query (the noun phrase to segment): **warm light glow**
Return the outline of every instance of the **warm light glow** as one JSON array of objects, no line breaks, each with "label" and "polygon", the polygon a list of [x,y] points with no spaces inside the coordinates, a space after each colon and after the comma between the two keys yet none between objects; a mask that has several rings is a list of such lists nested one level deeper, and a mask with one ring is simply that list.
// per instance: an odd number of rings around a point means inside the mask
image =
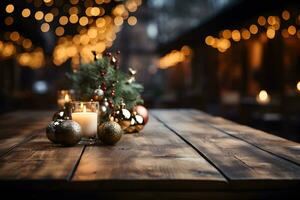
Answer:
[{"label": "warm light glow", "polygon": [[66,103],[70,102],[70,98],[68,94],[66,94],[64,98],[65,102]]},{"label": "warm light glow", "polygon": [[273,39],[275,36],[275,32],[274,28],[270,27],[267,29],[267,30],[266,34],[269,39]]},{"label": "warm light glow", "polygon": [[276,18],[273,16],[269,16],[267,20],[270,25],[275,25],[276,22]]},{"label": "warm light glow", "polygon": [[23,66],[27,66],[33,69],[37,69],[43,66],[45,62],[44,58],[44,54],[42,49],[41,48],[37,48],[33,52],[27,53],[29,52],[22,53],[17,56],[17,60],[19,64]]},{"label": "warm light glow", "polygon": [[297,84],[297,89],[300,93],[300,80]]},{"label": "warm light glow", "polygon": [[212,36],[207,36],[205,39],[205,43],[210,46],[214,44],[215,40]]},{"label": "warm light glow", "polygon": [[231,31],[227,29],[223,31],[222,34],[223,38],[228,39],[232,38],[231,37]]},{"label": "warm light glow", "polygon": [[96,26],[99,28],[101,28],[105,26],[106,24],[106,22],[104,18],[98,18],[96,21]]},{"label": "warm light glow", "polygon": [[64,28],[60,26],[56,28],[55,33],[57,36],[62,36],[64,33]]},{"label": "warm light glow", "polygon": [[44,13],[41,11],[37,11],[35,14],[35,19],[38,20],[42,20],[44,16]]},{"label": "warm light glow", "polygon": [[31,13],[30,9],[26,8],[24,10],[23,8],[22,15],[22,16],[26,18],[30,16]]},{"label": "warm light glow", "polygon": [[242,37],[244,40],[248,40],[249,39],[251,35],[249,31],[246,29],[242,30],[242,34],[241,32]]},{"label": "warm light glow", "polygon": [[16,41],[20,39],[20,34],[17,32],[15,31],[10,34],[10,38],[12,41]]},{"label": "warm light glow", "polygon": [[47,23],[43,23],[41,26],[41,31],[44,32],[48,32],[50,28],[50,25]]},{"label": "warm light glow", "polygon": [[97,29],[95,28],[90,28],[87,33],[90,39],[91,38],[96,38],[97,36]]},{"label": "warm light glow", "polygon": [[158,64],[161,69],[165,69],[176,65],[177,64],[181,62],[183,62],[187,60],[189,55],[191,55],[192,52],[191,48],[185,45],[185,46],[182,47],[180,51],[176,50],[174,50],[166,55],[159,59]]},{"label": "warm light glow", "polygon": [[83,105],[83,112],[86,112],[86,107],[87,106]]},{"label": "warm light glow", "polygon": [[54,15],[51,13],[47,13],[45,16],[45,21],[48,22],[52,22],[54,18]]},{"label": "warm light glow", "polygon": [[8,26],[13,24],[14,20],[11,16],[7,17],[6,17],[4,21],[4,23]]},{"label": "warm light glow", "polygon": [[258,23],[260,26],[264,26],[266,24],[266,20],[264,16],[259,16],[258,19]]},{"label": "warm light glow", "polygon": [[22,46],[26,49],[28,49],[32,47],[32,43],[30,39],[24,39],[22,43]]},{"label": "warm light glow", "polygon": [[134,16],[130,16],[127,21],[130,26],[132,26],[136,25],[137,21],[137,18]]},{"label": "warm light glow", "polygon": [[281,33],[282,35],[282,37],[287,38],[289,37],[289,33],[288,33],[287,29],[283,29]]},{"label": "warm light glow", "polygon": [[69,19],[70,23],[74,24],[78,22],[78,16],[75,14],[71,14],[73,15],[70,15]]},{"label": "warm light glow", "polygon": [[239,31],[238,30],[234,30],[233,32],[232,30],[232,39],[237,42],[238,41],[240,41],[241,37],[241,35]]},{"label": "warm light glow", "polygon": [[249,29],[251,34],[257,34],[258,32],[258,27],[254,24],[252,24]]},{"label": "warm light glow", "polygon": [[285,20],[289,20],[290,19],[290,15],[289,11],[285,10],[282,12],[282,18]]},{"label": "warm light glow", "polygon": [[70,0],[70,3],[74,5],[77,4],[78,4],[79,0]]},{"label": "warm light glow", "polygon": [[81,26],[86,26],[88,23],[88,18],[85,16],[84,16],[80,18],[79,23]]},{"label": "warm light glow", "polygon": [[68,18],[65,16],[61,16],[59,20],[59,23],[62,25],[66,25],[68,22]]},{"label": "warm light glow", "polygon": [[265,105],[269,103],[270,103],[271,99],[266,90],[261,90],[257,96],[256,99],[259,104]]},{"label": "warm light glow", "polygon": [[5,9],[7,13],[12,13],[14,10],[14,5],[13,4],[9,4],[5,7],[7,8]]},{"label": "warm light glow", "polygon": [[295,35],[297,30],[296,31],[296,27],[292,25],[288,27],[288,33],[291,35]]},{"label": "warm light glow", "polygon": [[297,33],[297,38],[300,39],[300,30],[298,30]]},{"label": "warm light glow", "polygon": [[70,15],[74,14],[78,14],[79,11],[77,7],[73,6],[75,7],[71,7],[69,10],[69,13]]},{"label": "warm light glow", "polygon": [[119,16],[118,16],[114,18],[114,22],[116,26],[119,26],[123,24],[123,18]]}]

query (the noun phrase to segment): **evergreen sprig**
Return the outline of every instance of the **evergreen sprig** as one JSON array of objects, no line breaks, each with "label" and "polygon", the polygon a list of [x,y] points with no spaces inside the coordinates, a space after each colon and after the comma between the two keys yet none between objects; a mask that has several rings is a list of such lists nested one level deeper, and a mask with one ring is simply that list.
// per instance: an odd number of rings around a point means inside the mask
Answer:
[{"label": "evergreen sprig", "polygon": [[[105,92],[104,97],[113,101],[115,107],[121,105],[122,99],[125,104],[127,109],[132,110],[135,105],[139,104],[143,104],[143,100],[141,97],[141,93],[143,90],[143,86],[135,81],[131,82],[127,80],[131,79],[129,75],[116,68],[111,63],[111,57],[105,56],[92,62],[87,64],[82,64],[79,69],[75,72],[67,74],[68,78],[72,81],[73,88],[77,95],[77,99],[80,100],[87,101],[93,99],[95,89],[99,88],[102,83],[106,84],[107,88]],[[111,94],[113,87],[115,91],[115,96],[112,98]],[[101,71],[105,71],[105,75],[101,76]],[[111,86],[114,84],[114,87]]]}]

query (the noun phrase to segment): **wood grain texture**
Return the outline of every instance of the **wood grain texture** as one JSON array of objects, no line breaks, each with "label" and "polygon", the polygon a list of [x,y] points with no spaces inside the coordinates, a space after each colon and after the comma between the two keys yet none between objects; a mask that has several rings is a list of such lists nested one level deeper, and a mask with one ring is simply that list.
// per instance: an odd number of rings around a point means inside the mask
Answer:
[{"label": "wood grain texture", "polygon": [[48,124],[50,120],[52,115],[51,111],[20,111],[16,112],[10,113],[0,116],[0,157],[5,154],[19,144],[25,142],[35,135],[40,131],[45,129],[46,125]]},{"label": "wood grain texture", "polygon": [[201,123],[193,118],[193,114],[182,113],[177,110],[167,111],[169,110],[153,110],[151,113],[166,124],[169,128],[173,130],[185,140],[195,147],[207,157],[211,161],[230,179],[230,181],[252,180],[300,180],[300,167],[294,164],[255,147],[247,142],[240,140],[227,134],[204,123]]},{"label": "wood grain texture", "polygon": [[150,187],[160,187],[160,181],[170,185],[173,180],[175,184],[178,180],[200,181],[207,182],[211,181],[222,182],[226,182],[223,176],[203,158],[192,148],[168,129],[162,124],[150,116],[150,120],[144,130],[139,134],[127,134],[123,135],[122,140],[115,146],[88,146],[85,150],[73,179],[73,181],[96,181],[119,180],[140,180],[134,185],[137,186],[143,181],[158,181],[152,183]]},{"label": "wood grain texture", "polygon": [[46,138],[44,130],[40,132],[39,131],[39,135],[30,140],[26,143],[19,146],[15,148],[10,152],[1,158],[0,159],[0,180],[58,180],[67,180],[71,176],[78,161],[80,159],[81,153],[84,147],[79,145],[72,147],[64,148],[57,145],[53,144]]},{"label": "wood grain texture", "polygon": [[223,118],[219,117],[214,117],[212,116],[197,110],[189,110],[191,111],[184,110],[179,111],[185,115],[192,115],[194,119],[196,119],[201,123],[206,123],[235,137],[239,138],[247,142],[256,146],[257,147],[267,151],[280,157],[291,161],[299,165],[300,165],[300,144],[259,130],[227,120]]}]

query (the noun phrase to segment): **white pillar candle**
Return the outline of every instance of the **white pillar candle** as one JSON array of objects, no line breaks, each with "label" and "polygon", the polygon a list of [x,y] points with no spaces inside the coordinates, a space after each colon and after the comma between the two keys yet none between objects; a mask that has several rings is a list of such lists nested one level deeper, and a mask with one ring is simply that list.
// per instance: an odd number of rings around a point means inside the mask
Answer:
[{"label": "white pillar candle", "polygon": [[91,138],[96,136],[97,130],[97,118],[98,116],[96,112],[75,112],[73,113],[72,114],[72,120],[76,121],[77,122],[81,125],[82,132],[82,136],[86,138]]}]

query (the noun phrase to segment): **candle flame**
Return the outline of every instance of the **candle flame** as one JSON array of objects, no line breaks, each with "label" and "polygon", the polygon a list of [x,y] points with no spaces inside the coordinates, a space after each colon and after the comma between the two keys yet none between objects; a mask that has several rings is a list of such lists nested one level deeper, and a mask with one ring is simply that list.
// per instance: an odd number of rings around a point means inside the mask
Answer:
[{"label": "candle flame", "polygon": [[65,97],[65,102],[69,102],[70,100],[70,98],[68,94],[66,94]]},{"label": "candle flame", "polygon": [[83,106],[83,112],[86,112],[86,106]]},{"label": "candle flame", "polygon": [[83,109],[83,103],[81,101],[80,106],[80,108]]}]

